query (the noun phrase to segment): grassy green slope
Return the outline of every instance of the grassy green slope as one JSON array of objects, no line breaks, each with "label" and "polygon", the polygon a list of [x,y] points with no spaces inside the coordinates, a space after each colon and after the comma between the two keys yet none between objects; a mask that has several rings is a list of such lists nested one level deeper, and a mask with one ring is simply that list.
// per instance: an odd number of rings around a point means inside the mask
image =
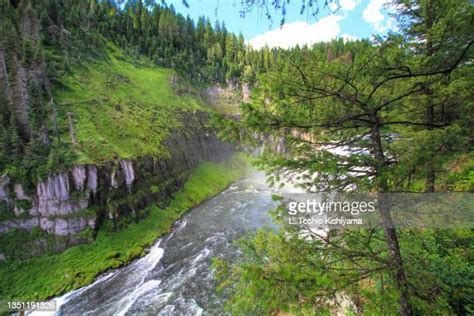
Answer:
[{"label": "grassy green slope", "polygon": [[0,263],[0,278],[2,283],[0,287],[0,299],[31,300],[40,300],[59,295],[63,293],[91,283],[98,274],[112,268],[116,268],[129,262],[133,259],[145,254],[145,248],[150,246],[158,237],[170,232],[174,222],[187,210],[226,188],[231,182],[245,174],[247,165],[244,156],[238,155],[222,163],[205,163],[199,166],[193,173],[183,189],[175,195],[170,205],[165,210],[154,206],[149,207],[150,215],[145,219],[137,223],[131,224],[125,229],[114,233],[100,231],[94,243],[81,245],[70,248],[59,254],[33,258],[22,262],[18,261],[11,263]]},{"label": "grassy green slope", "polygon": [[78,163],[99,163],[116,158],[129,158],[146,155],[166,156],[167,150],[160,145],[167,136],[170,128],[179,127],[180,123],[176,115],[176,111],[204,109],[203,103],[189,95],[177,95],[174,90],[172,80],[174,74],[172,70],[153,66],[142,61],[133,61],[119,50],[113,47],[108,47],[108,61],[89,63],[80,68],[74,69],[73,75],[66,76],[62,80],[65,88],[56,90],[55,100],[59,105],[59,121],[63,138],[72,141],[69,135],[69,113],[72,113],[74,130],[77,138],[77,143],[74,147],[78,157]]}]

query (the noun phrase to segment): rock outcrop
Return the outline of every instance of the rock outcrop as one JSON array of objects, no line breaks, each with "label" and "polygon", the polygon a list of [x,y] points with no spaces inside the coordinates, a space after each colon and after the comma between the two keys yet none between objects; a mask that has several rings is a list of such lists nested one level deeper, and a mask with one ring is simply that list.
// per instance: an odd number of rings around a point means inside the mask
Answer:
[{"label": "rock outcrop", "polygon": [[240,83],[236,80],[229,80],[226,86],[218,84],[213,85],[202,91],[201,92],[201,98],[208,104],[216,108],[223,113],[239,113],[239,109],[242,102],[247,103],[251,102],[251,92],[250,85],[244,82]]},{"label": "rock outcrop", "polygon": [[[37,183],[34,192],[27,192],[21,184],[13,183],[6,177],[0,178],[0,199],[10,208],[16,207],[15,216],[0,221],[0,233],[5,233],[14,229],[31,230],[37,228],[50,235],[63,238],[62,246],[53,249],[63,249],[68,245],[86,242],[90,239],[77,237],[86,229],[97,230],[104,221],[111,219],[117,222],[123,218],[137,216],[137,211],[152,203],[157,203],[162,206],[166,205],[174,193],[182,187],[190,173],[196,166],[205,161],[219,161],[229,156],[233,151],[233,146],[218,140],[215,130],[207,124],[208,115],[202,111],[192,114],[183,114],[183,125],[181,129],[174,132],[164,144],[168,151],[168,157],[160,159],[153,157],[141,157],[134,159],[120,159],[99,165],[78,165],[62,172],[51,174]],[[38,244],[47,246],[45,242],[39,242]],[[0,247],[0,251],[9,257]]]},{"label": "rock outcrop", "polygon": [[76,190],[81,191],[83,191],[85,187],[87,178],[87,171],[85,166],[74,166],[71,170],[73,180],[74,184]]},{"label": "rock outcrop", "polygon": [[7,185],[8,185],[10,181],[8,177],[4,176],[0,176],[0,201],[8,202],[8,198],[9,194],[8,193],[8,189]]}]

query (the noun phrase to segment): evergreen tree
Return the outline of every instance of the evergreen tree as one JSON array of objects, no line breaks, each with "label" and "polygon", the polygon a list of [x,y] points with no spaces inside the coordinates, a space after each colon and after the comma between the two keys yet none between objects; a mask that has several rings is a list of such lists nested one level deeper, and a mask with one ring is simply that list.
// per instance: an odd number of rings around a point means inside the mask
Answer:
[{"label": "evergreen tree", "polygon": [[[261,159],[262,166],[272,173],[273,181],[295,177],[306,190],[338,191],[355,190],[387,193],[413,189],[414,184],[425,177],[430,167],[447,168],[433,157],[470,147],[464,118],[440,119],[441,109],[449,104],[452,111],[460,113],[468,100],[458,103],[459,95],[452,95],[451,85],[463,89],[462,95],[469,96],[469,92],[456,83],[458,78],[466,79],[466,73],[472,70],[472,33],[466,25],[472,22],[473,5],[460,1],[456,3],[443,2],[454,32],[446,38],[450,44],[439,44],[439,55],[433,55],[422,40],[407,41],[405,37],[394,34],[373,44],[367,41],[344,43],[340,41],[317,45],[311,49],[296,47],[288,52],[289,64],[259,76],[260,86],[254,102],[243,107],[242,129],[286,138],[288,152],[284,156],[269,152]],[[449,313],[461,309],[465,312],[471,309],[469,295],[452,301],[448,276],[438,274],[416,259],[427,250],[418,244],[430,233],[416,230],[408,231],[394,229],[391,211],[381,196],[379,200],[382,229],[330,231],[329,236],[313,234],[311,242],[298,238],[300,231],[286,226],[280,234],[264,230],[254,238],[242,241],[245,258],[239,263],[218,262],[218,270],[225,282],[232,282],[230,307],[232,311],[250,312],[249,305],[260,313],[297,312],[329,312],[338,294],[347,293],[361,303],[359,310],[368,313],[385,314],[396,307],[401,315],[428,314],[435,312]],[[269,70],[265,49],[256,54],[251,53],[250,64],[256,65],[257,75]],[[420,95],[423,102],[430,101],[438,109],[432,119],[425,114],[426,106],[420,107]],[[437,295],[427,294],[426,283],[442,287]],[[433,8],[422,1],[415,4],[422,13]],[[331,149],[343,147],[356,148],[348,153],[341,154]],[[456,285],[465,290],[470,285],[462,281]],[[428,251],[440,255],[434,244]],[[427,95],[427,87],[436,91]],[[423,279],[416,275],[425,270]],[[434,28],[444,34],[440,25]],[[423,37],[430,32],[424,28]]]}]

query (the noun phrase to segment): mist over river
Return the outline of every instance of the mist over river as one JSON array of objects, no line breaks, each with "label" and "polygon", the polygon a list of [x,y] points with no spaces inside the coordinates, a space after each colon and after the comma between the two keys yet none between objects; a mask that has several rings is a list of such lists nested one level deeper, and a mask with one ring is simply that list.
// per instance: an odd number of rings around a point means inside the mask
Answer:
[{"label": "mist over river", "polygon": [[253,173],[252,175],[231,185],[227,190],[189,211],[176,225],[172,233],[156,241],[146,256],[133,262],[129,265],[102,276],[91,285],[66,294],[56,299],[59,309],[56,315],[211,315],[222,315],[224,298],[214,291],[216,284],[211,271],[211,258],[218,257],[232,260],[240,254],[232,242],[244,233],[272,223],[268,211],[277,205],[270,197],[277,192],[267,186],[264,173]]}]

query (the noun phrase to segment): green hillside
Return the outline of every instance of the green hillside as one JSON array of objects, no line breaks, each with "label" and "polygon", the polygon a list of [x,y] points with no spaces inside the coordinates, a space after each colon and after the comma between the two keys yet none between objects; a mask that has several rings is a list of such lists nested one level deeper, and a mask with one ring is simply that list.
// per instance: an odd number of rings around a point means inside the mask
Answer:
[{"label": "green hillside", "polygon": [[159,144],[167,137],[170,129],[177,128],[181,124],[177,118],[176,111],[204,109],[203,103],[188,95],[177,95],[173,89],[174,70],[154,66],[144,61],[134,61],[124,55],[120,49],[108,48],[108,60],[88,63],[62,79],[65,88],[56,90],[55,99],[59,106],[59,122],[63,138],[73,142],[70,135],[69,120],[71,116],[75,137],[77,141],[74,146],[79,163],[99,163],[112,158],[129,158],[147,155],[161,156],[166,154],[166,150]]}]

